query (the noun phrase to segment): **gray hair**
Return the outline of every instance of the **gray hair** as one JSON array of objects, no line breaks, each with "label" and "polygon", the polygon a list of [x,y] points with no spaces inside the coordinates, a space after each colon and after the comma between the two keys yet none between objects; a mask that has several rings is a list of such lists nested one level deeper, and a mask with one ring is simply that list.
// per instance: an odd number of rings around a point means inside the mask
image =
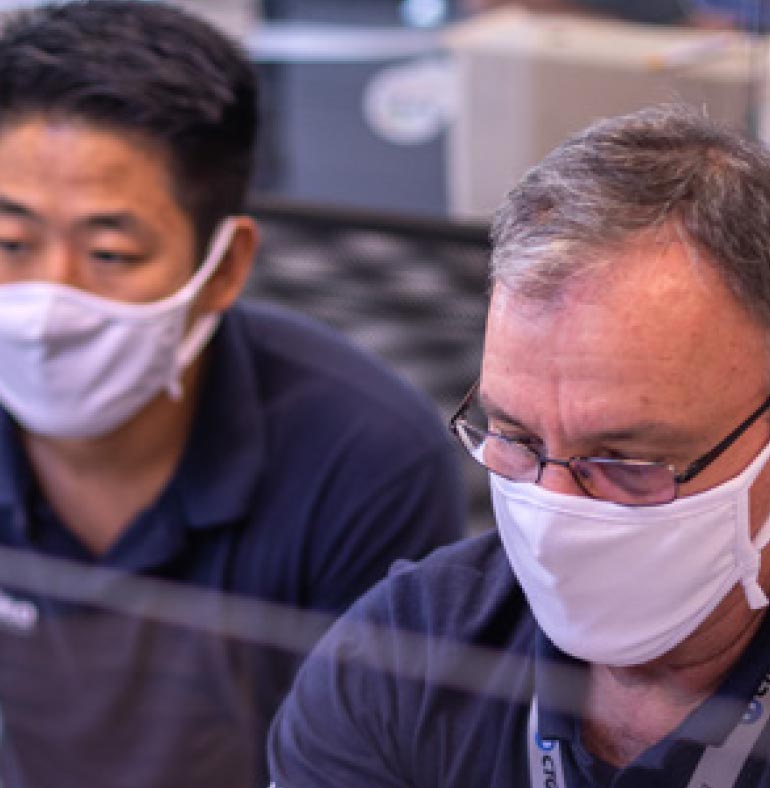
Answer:
[{"label": "gray hair", "polygon": [[572,278],[611,264],[622,265],[623,255],[608,255],[645,231],[674,227],[693,247],[700,259],[714,267],[740,302],[770,329],[770,155],[762,145],[723,127],[693,109],[680,106],[661,106],[598,122],[567,140],[521,178],[498,211],[492,229],[492,277],[523,296],[546,301],[557,296]]}]

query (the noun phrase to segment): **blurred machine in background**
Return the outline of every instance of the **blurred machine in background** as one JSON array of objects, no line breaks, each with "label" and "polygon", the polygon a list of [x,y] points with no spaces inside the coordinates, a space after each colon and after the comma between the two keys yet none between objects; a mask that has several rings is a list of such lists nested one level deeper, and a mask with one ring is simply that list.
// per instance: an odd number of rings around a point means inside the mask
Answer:
[{"label": "blurred machine in background", "polygon": [[629,112],[651,103],[682,102],[701,107],[713,117],[761,134],[766,123],[759,109],[767,104],[763,87],[767,57],[765,40],[740,33],[707,31],[690,28],[643,26],[607,20],[529,14],[510,10],[486,14],[453,27],[444,39],[455,65],[459,100],[455,120],[449,130],[446,163],[449,213],[456,216],[489,216],[513,183],[569,134],[602,117]]},{"label": "blurred machine in background", "polygon": [[[170,0],[207,18],[243,42],[261,71],[263,91],[263,139],[255,190],[274,197],[429,217],[488,218],[508,187],[565,136],[595,119],[663,101],[680,101],[702,106],[710,114],[770,139],[764,107],[770,107],[766,84],[768,36],[720,32],[663,24],[649,25],[590,17],[538,14],[511,7],[468,16],[469,0]],[[737,24],[759,23],[770,10],[770,0],[680,0],[687,8],[744,9]],[[42,0],[0,0],[0,10],[38,5]],[[604,0],[586,0],[586,7],[598,9],[618,5]]]},{"label": "blurred machine in background", "polygon": [[569,133],[600,117],[630,111],[653,102],[680,101],[703,107],[714,116],[761,133],[766,124],[756,109],[765,104],[764,77],[767,57],[765,37],[673,26],[639,24],[589,17],[542,15],[516,9],[492,11],[463,19],[456,5],[446,0],[262,0],[263,24],[248,37],[248,44],[263,73],[267,127],[258,190],[289,198],[426,216],[487,217],[513,182]]},{"label": "blurred machine in background", "polygon": [[441,215],[446,212],[444,87],[441,63],[436,70],[434,57],[440,42],[434,31],[454,16],[454,0],[263,0],[263,25],[249,41],[254,58],[261,64],[267,123],[258,188],[287,199],[312,200],[426,215]]}]

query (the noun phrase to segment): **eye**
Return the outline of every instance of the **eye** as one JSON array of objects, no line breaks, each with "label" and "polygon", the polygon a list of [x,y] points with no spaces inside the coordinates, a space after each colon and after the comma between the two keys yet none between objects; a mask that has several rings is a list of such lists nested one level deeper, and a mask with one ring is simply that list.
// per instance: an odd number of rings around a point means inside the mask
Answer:
[{"label": "eye", "polygon": [[134,265],[139,263],[145,258],[141,254],[119,250],[101,249],[94,249],[90,251],[91,259],[101,264],[116,265]]},{"label": "eye", "polygon": [[4,238],[0,237],[0,252],[6,255],[12,256],[16,256],[27,251],[31,248],[31,244],[22,239],[10,237]]}]

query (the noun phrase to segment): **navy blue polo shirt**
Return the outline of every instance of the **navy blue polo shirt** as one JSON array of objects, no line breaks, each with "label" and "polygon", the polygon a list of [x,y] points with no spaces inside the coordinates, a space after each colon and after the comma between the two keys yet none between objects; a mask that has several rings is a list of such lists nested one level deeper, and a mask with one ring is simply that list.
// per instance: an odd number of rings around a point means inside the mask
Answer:
[{"label": "navy blue polo shirt", "polygon": [[[269,753],[272,777],[278,788],[312,788],[479,786],[494,788],[529,787],[528,720],[533,694],[538,698],[540,737],[559,741],[566,783],[568,787],[685,788],[706,745],[720,745],[742,717],[770,666],[770,622],[768,618],[715,695],[694,711],[677,729],[620,771],[594,757],[582,744],[578,717],[586,674],[584,664],[560,652],[536,626],[495,532],[439,550],[421,563],[403,568],[370,592],[334,625],[305,663],[270,732]],[[769,740],[765,729],[741,773],[736,788],[770,787]]]},{"label": "navy blue polo shirt", "polygon": [[[56,517],[38,488],[10,418],[0,413],[0,546],[19,548],[27,555],[75,560],[84,574],[104,568],[266,601],[337,614],[382,577],[396,558],[421,556],[461,535],[465,506],[456,450],[430,403],[384,367],[323,326],[282,309],[243,302],[226,313],[209,349],[193,427],[175,475],[153,504],[139,514],[108,553],[95,557]],[[0,597],[0,701],[4,786],[251,786],[265,781],[264,742],[268,723],[290,682],[302,654],[221,637],[186,626],[120,612],[121,607],[70,604],[51,596],[8,587]],[[31,627],[16,627],[14,615],[30,601],[37,614]],[[122,590],[112,584],[109,598],[120,601]]]}]

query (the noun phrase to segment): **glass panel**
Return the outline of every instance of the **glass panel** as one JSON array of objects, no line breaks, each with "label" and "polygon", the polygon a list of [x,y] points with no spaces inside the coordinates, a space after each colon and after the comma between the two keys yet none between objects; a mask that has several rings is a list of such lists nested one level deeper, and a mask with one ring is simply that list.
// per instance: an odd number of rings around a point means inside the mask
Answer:
[{"label": "glass panel", "polygon": [[67,788],[127,786],[162,788],[223,786],[245,788],[268,783],[264,747],[268,727],[302,655],[332,620],[326,616],[306,616],[297,628],[291,609],[176,583],[140,577],[0,547],[0,711],[2,715],[0,742],[0,783],[6,788]]}]

